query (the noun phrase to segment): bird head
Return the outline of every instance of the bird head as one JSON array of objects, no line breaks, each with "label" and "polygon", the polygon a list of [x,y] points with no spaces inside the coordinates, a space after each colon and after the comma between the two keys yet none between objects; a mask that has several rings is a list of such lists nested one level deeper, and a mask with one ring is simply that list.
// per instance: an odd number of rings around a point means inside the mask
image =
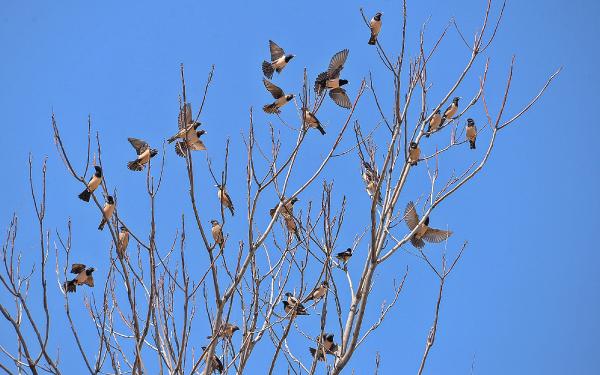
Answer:
[{"label": "bird head", "polygon": [[427,226],[429,225],[429,216],[427,216],[424,221],[424,225]]},{"label": "bird head", "polygon": [[381,20],[381,16],[384,14],[380,12],[377,12],[374,17],[374,18],[376,21],[380,21]]},{"label": "bird head", "polygon": [[287,292],[285,294],[286,297],[290,297],[294,295],[291,294],[293,293]]},{"label": "bird head", "polygon": [[122,232],[128,232],[128,230],[125,226],[121,226],[120,228]]},{"label": "bird head", "polygon": [[467,121],[468,126],[474,126],[475,124],[474,120],[470,118],[468,118]]},{"label": "bird head", "polygon": [[288,62],[296,56],[293,54],[289,54],[285,56],[285,58],[286,64]]},{"label": "bird head", "polygon": [[102,168],[99,166],[94,166],[95,171],[95,175],[98,177],[101,177],[102,175]]},{"label": "bird head", "polygon": [[458,105],[458,103],[461,98],[462,97],[454,97],[453,99],[453,103],[456,105]]},{"label": "bird head", "polygon": [[150,157],[153,157],[157,155],[158,154],[158,150],[156,149],[151,149],[150,152]]},{"label": "bird head", "polygon": [[214,226],[219,224],[219,223],[218,221],[213,219],[212,221],[211,219],[211,224]]},{"label": "bird head", "polygon": [[296,197],[295,197],[293,198],[292,198],[290,202],[292,205],[296,203],[296,202],[300,200]]},{"label": "bird head", "polygon": [[238,326],[234,325],[232,327],[232,332],[234,332],[240,329]]},{"label": "bird head", "polygon": [[322,286],[326,287],[327,288],[329,286],[328,281],[327,282],[326,280],[322,282]]},{"label": "bird head", "polygon": [[202,129],[197,132],[197,136],[199,137],[205,134],[207,134],[207,132],[203,129]]},{"label": "bird head", "polygon": [[196,130],[201,124],[200,122],[196,121],[194,121],[193,124],[193,129]]},{"label": "bird head", "polygon": [[110,204],[114,204],[114,200],[112,196],[110,195],[108,195],[107,198],[107,203]]},{"label": "bird head", "polygon": [[410,144],[410,148],[412,149],[416,149],[418,146],[416,142],[411,142]]},{"label": "bird head", "polygon": [[339,82],[339,86],[341,86],[345,85],[349,83],[349,81],[345,79],[340,79]]},{"label": "bird head", "polygon": [[90,267],[90,268],[86,270],[86,274],[88,275],[92,274],[95,270],[95,268],[94,267]]},{"label": "bird head", "polygon": [[352,251],[352,248],[348,248],[344,251],[347,253],[350,253],[351,255]]},{"label": "bird head", "polygon": [[441,113],[440,109],[437,109],[435,112],[435,114],[439,114],[438,115]]},{"label": "bird head", "polygon": [[334,334],[324,334],[325,339],[329,342],[333,342],[334,340]]},{"label": "bird head", "polygon": [[286,100],[286,101],[290,101],[294,98],[294,94],[289,94],[285,96]]}]

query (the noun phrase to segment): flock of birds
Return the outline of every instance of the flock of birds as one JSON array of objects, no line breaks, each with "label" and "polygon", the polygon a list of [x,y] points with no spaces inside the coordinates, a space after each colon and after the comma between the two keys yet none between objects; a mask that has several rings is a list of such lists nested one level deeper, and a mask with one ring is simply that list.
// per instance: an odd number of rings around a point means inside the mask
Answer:
[{"label": "flock of birds", "polygon": [[[274,42],[269,40],[271,60],[262,62],[263,82],[275,101],[263,107],[264,112],[271,114],[280,114],[281,108],[294,98],[294,94],[285,94],[283,90],[268,80],[273,78],[275,72],[280,73],[296,55],[288,54]],[[314,89],[319,96],[327,90],[334,103],[343,108],[351,108],[351,102],[343,86],[348,84],[348,80],[339,78],[349,53],[349,49],[344,49],[333,56],[326,71],[319,74],[315,80]],[[169,144],[176,142],[175,147],[176,154],[184,158],[188,152],[207,150],[201,138],[207,132],[199,128],[201,123],[193,119],[191,105],[186,102],[180,111],[178,119],[179,130],[167,140]],[[453,232],[429,227],[429,216],[421,223],[414,204],[411,200],[405,208],[404,219],[410,231],[416,230],[410,240],[413,246],[419,249],[425,247],[425,242],[438,243],[447,239]],[[323,280],[307,297],[301,300],[288,291],[285,295],[286,299],[282,301],[285,314],[291,316],[309,315],[304,304],[312,300],[315,304],[325,296],[329,287],[327,280]],[[127,167],[133,171],[142,171],[152,158],[158,154],[158,150],[151,148],[147,142],[136,138],[128,138],[137,155],[136,159],[127,163]],[[64,289],[68,292],[75,292],[77,287],[83,285],[94,286],[93,273],[95,268],[76,263],[72,264],[71,273],[77,275],[64,283]],[[430,117],[426,137],[439,130],[448,119],[453,119],[458,110],[460,97],[456,97],[443,113],[439,109]],[[280,211],[288,232],[300,241],[301,237],[293,213],[294,204],[299,200],[295,197],[288,200],[283,196]],[[339,346],[334,341],[334,334],[325,333],[317,339],[318,348],[309,348],[311,354],[319,360],[324,362],[326,354],[336,355]],[[379,180],[379,173],[369,162],[363,162],[363,171],[362,175],[368,194],[381,204],[381,196],[377,191]],[[85,188],[78,196],[82,200],[88,203],[94,191],[102,184],[103,172],[101,166],[94,166],[95,172]],[[102,230],[113,215],[116,201],[109,194],[102,209],[102,217],[98,229]],[[382,13],[377,12],[369,22],[371,33],[368,44],[375,45],[381,28]],[[215,185],[220,204],[234,215],[234,208],[232,200],[223,185]],[[306,126],[319,130],[324,136],[326,132],[314,113],[304,106],[303,111]],[[211,220],[211,232],[215,242],[222,251],[225,243],[222,226],[217,220]],[[117,255],[123,258],[129,242],[129,233],[126,227],[122,226],[118,235]],[[417,166],[421,153],[417,142],[410,142],[407,162],[412,166]],[[477,132],[473,119],[467,119],[466,136],[470,144],[470,148],[474,149]],[[230,323],[224,323],[216,336],[229,339],[240,328]],[[352,247],[335,255],[345,268],[353,253]],[[224,369],[221,361],[215,354],[212,359],[212,367],[221,374]],[[275,216],[280,203],[270,210],[271,217]]]}]

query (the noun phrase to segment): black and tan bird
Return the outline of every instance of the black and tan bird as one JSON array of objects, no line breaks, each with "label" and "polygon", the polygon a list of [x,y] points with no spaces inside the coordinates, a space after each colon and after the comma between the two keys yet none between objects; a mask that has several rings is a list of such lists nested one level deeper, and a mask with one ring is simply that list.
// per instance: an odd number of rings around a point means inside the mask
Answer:
[{"label": "black and tan bird", "polygon": [[128,162],[127,165],[128,168],[133,171],[142,171],[145,166],[150,160],[150,159],[158,154],[158,150],[150,148],[147,142],[140,139],[129,137],[128,140],[136,151],[138,157],[133,161]]},{"label": "black and tan bird", "polygon": [[324,297],[328,290],[329,285],[327,281],[325,280],[318,286],[305,298],[303,302],[305,303],[308,301],[312,301],[317,302]]},{"label": "black and tan bird", "polygon": [[126,227],[122,226],[118,236],[117,256],[118,255],[121,259],[124,256],[128,246],[129,241],[129,237],[130,235],[128,230]]},{"label": "black and tan bird", "polygon": [[282,301],[286,315],[309,315],[308,313],[302,304],[297,305],[291,304],[287,301],[283,300],[285,301]]},{"label": "black and tan bird", "polygon": [[85,202],[89,202],[91,195],[97,188],[100,184],[103,178],[102,169],[100,166],[94,166],[95,170],[94,174],[88,183],[86,189],[79,194],[78,197]]},{"label": "black and tan bird", "polygon": [[292,233],[295,236],[298,241],[301,241],[301,239],[296,221],[294,217],[289,215],[287,216],[283,215],[284,219],[285,225],[291,238]]},{"label": "black and tan bird", "polygon": [[318,361],[325,361],[325,354],[336,355],[338,348],[337,344],[334,343],[334,334],[323,333],[321,337],[317,339],[318,349],[313,348],[309,346],[309,350],[312,356],[317,358]]},{"label": "black and tan bird", "polygon": [[439,129],[442,124],[442,121],[441,112],[438,108],[435,112],[431,117],[429,123],[428,129],[427,130],[427,134],[424,136],[428,137]]},{"label": "black and tan bird", "polygon": [[289,62],[289,61],[296,56],[292,54],[286,54],[283,49],[270,39],[269,44],[271,58],[271,62],[263,61],[262,65],[262,69],[263,73],[267,78],[271,79],[275,71],[279,74],[285,67]]},{"label": "black and tan bird", "polygon": [[420,157],[420,148],[419,148],[417,143],[415,142],[411,142],[410,144],[408,161],[411,166],[416,166]]},{"label": "black and tan bird", "polygon": [[211,230],[212,236],[215,242],[215,244],[218,244],[220,249],[223,249],[224,245],[224,238],[221,224],[216,220],[211,220],[212,227]]},{"label": "black and tan bird", "polygon": [[98,230],[103,230],[104,227],[108,220],[110,220],[114,212],[115,207],[115,203],[113,197],[109,195],[107,198],[106,202],[102,209],[102,213],[103,213],[102,219],[98,227]]},{"label": "black and tan bird", "polygon": [[86,285],[93,287],[94,285],[93,272],[96,270],[92,267],[88,268],[83,264],[72,264],[71,273],[76,275],[75,278],[64,283],[63,286],[66,292],[75,292],[77,286]]},{"label": "black and tan bird", "polygon": [[414,204],[411,200],[406,207],[404,215],[404,219],[410,231],[412,231],[416,228],[418,228],[410,240],[414,247],[420,249],[425,246],[425,241],[432,243],[439,243],[447,239],[452,235],[452,231],[448,231],[431,228],[429,226],[429,216],[425,218],[423,224],[419,224],[420,219],[419,218]]},{"label": "black and tan bird", "polygon": [[382,24],[381,17],[383,15],[381,12],[377,12],[369,22],[369,26],[371,31],[371,35],[368,44],[371,45],[375,45],[377,41],[377,37],[381,29]]},{"label": "black and tan bird", "polygon": [[347,263],[352,256],[353,254],[353,252],[351,248],[347,248],[345,251],[337,253],[336,258],[341,261],[345,263]]},{"label": "black and tan bird", "polygon": [[318,130],[319,130],[322,135],[325,135],[326,133],[320,122],[316,116],[307,108],[303,108],[304,113],[305,127],[306,128],[314,128]]},{"label": "black and tan bird", "polygon": [[453,116],[457,113],[458,109],[459,101],[462,97],[454,97],[452,103],[448,106],[444,112],[442,118],[440,126],[441,125],[442,125],[447,121],[453,119]]},{"label": "black and tan bird", "polygon": [[[211,363],[212,371],[216,371],[220,374],[222,374],[224,370],[224,367],[222,362],[219,358],[219,357],[214,354],[213,355],[211,359]],[[207,347],[203,346],[201,347],[205,352],[207,349]],[[206,357],[205,360],[206,362]]]},{"label": "black and tan bird", "polygon": [[347,84],[348,80],[344,79],[340,79],[340,73],[343,68],[349,52],[349,49],[344,49],[333,56],[331,60],[327,71],[321,73],[317,76],[314,87],[315,92],[320,95],[324,92],[322,91],[329,89],[329,95],[334,102],[339,106],[348,109],[352,106],[349,98],[343,86]]},{"label": "black and tan bird", "polygon": [[188,149],[191,151],[199,151],[206,150],[206,147],[200,137],[206,133],[204,129],[197,130],[201,123],[194,121],[192,115],[191,104],[187,102],[181,109],[178,118],[178,125],[179,129],[177,133],[168,139],[168,144],[180,139],[175,146],[175,150],[178,156],[185,157]]},{"label": "black and tan bird", "polygon": [[228,208],[232,216],[234,216],[234,207],[231,199],[224,186],[218,184],[214,186],[217,187],[217,196],[222,206]]},{"label": "black and tan bird", "polygon": [[272,103],[264,106],[263,107],[264,112],[271,114],[277,114],[281,113],[280,108],[284,106],[294,98],[294,94],[285,94],[281,88],[275,85],[269,81],[263,78],[263,82],[266,88],[276,100]]},{"label": "black and tan bird", "polygon": [[[284,217],[293,217],[294,204],[300,200],[296,197],[295,197],[287,201],[286,201],[285,196],[283,199],[282,197],[282,202],[286,202],[283,206],[280,210],[280,214]],[[269,211],[270,216],[273,217],[275,214],[279,205],[280,204],[278,204]]]},{"label": "black and tan bird", "polygon": [[473,119],[469,118],[467,121],[466,132],[466,136],[469,141],[470,147],[470,149],[476,149],[477,127],[476,129],[475,123]]},{"label": "black and tan bird", "polygon": [[[229,323],[226,323],[222,324],[219,330],[217,337],[230,339],[237,330],[239,330],[239,327],[233,324]],[[211,339],[212,337],[213,336],[209,336],[206,338]]]}]

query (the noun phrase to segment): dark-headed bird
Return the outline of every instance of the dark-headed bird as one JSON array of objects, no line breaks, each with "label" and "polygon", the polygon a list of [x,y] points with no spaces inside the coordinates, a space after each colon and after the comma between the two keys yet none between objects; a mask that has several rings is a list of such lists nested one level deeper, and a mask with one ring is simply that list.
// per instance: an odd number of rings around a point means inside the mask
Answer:
[{"label": "dark-headed bird", "polygon": [[450,119],[451,120],[456,113],[458,109],[459,101],[462,98],[458,97],[454,97],[452,103],[448,106],[444,112],[442,117],[441,124],[439,125],[443,125],[446,121]]},{"label": "dark-headed bird", "polygon": [[263,61],[262,65],[262,69],[263,73],[267,78],[271,79],[275,70],[279,74],[285,67],[289,62],[289,61],[296,56],[292,54],[285,54],[284,50],[271,40],[269,40],[269,45],[271,58],[271,62]]},{"label": "dark-headed bird", "polygon": [[442,124],[442,119],[440,110],[438,109],[431,117],[429,123],[429,125],[427,131],[426,137],[429,137],[430,135],[438,130]]},{"label": "dark-headed bird", "polygon": [[109,195],[107,198],[106,202],[102,209],[102,213],[103,213],[102,219],[98,227],[98,230],[103,230],[104,227],[108,220],[110,220],[114,212],[115,207],[115,203],[113,197]]},{"label": "dark-headed bird", "polygon": [[281,113],[280,108],[284,106],[294,98],[293,94],[286,95],[281,88],[275,85],[269,81],[263,78],[263,82],[266,88],[271,94],[275,100],[273,103],[263,106],[264,112],[272,114],[277,114]]},{"label": "dark-headed bird", "polygon": [[234,216],[234,207],[231,199],[224,186],[218,184],[214,186],[218,188],[217,194],[218,198],[221,203],[221,205],[229,209],[232,216]]},{"label": "dark-headed bird", "polygon": [[309,315],[308,313],[302,304],[296,305],[291,304],[287,301],[283,301],[284,309],[285,313],[288,315]]},{"label": "dark-headed bird", "polygon": [[150,159],[158,154],[158,150],[150,148],[147,142],[140,139],[129,137],[128,140],[136,151],[138,157],[133,161],[128,162],[127,165],[128,168],[133,171],[142,171],[144,167],[150,160]]},{"label": "dark-headed bird", "polygon": [[96,270],[92,267],[88,268],[83,264],[72,264],[71,273],[77,276],[73,279],[65,282],[63,286],[66,292],[75,292],[77,286],[83,285],[87,285],[93,288],[94,282],[92,273]]},{"label": "dark-headed bird", "polygon": [[200,137],[207,132],[204,130],[196,130],[202,124],[193,120],[191,107],[191,103],[186,103],[183,108],[181,108],[178,118],[178,123],[179,131],[174,135],[168,139],[168,143],[171,143],[178,139],[182,139],[175,144],[175,150],[178,156],[185,157],[187,150],[194,151],[199,151],[206,150],[206,147]]},{"label": "dark-headed bird", "polygon": [[323,334],[317,341],[318,345],[318,349],[313,348],[309,346],[309,350],[312,356],[317,358],[318,361],[325,361],[325,354],[335,355],[338,350],[338,346],[334,342],[334,334],[323,333]]},{"label": "dark-headed bird", "polygon": [[329,286],[327,281],[325,280],[318,286],[305,298],[303,302],[311,301],[311,300],[315,302],[315,303],[325,296],[327,292]]},{"label": "dark-headed bird", "polygon": [[320,95],[324,92],[322,91],[329,89],[329,95],[334,102],[339,106],[348,109],[352,106],[349,98],[342,86],[348,83],[348,80],[339,78],[340,74],[343,68],[349,52],[349,49],[344,49],[333,56],[331,60],[327,71],[321,73],[317,76],[314,87],[316,93]]},{"label": "dark-headed bird", "polygon": [[466,136],[469,141],[470,147],[470,149],[476,149],[477,127],[476,129],[475,123],[473,119],[469,118],[467,121],[466,132]]},{"label": "dark-headed bird", "polygon": [[[237,330],[239,330],[239,327],[233,324],[229,323],[226,323],[222,324],[217,335],[217,337],[230,339]],[[206,338],[211,339],[212,337],[213,336],[209,336]]]},{"label": "dark-headed bird", "polygon": [[89,202],[91,195],[97,188],[101,182],[103,177],[102,172],[102,168],[99,166],[94,166],[95,170],[94,174],[88,183],[86,189],[79,194],[78,197],[85,202]]},{"label": "dark-headed bird", "polygon": [[215,242],[215,244],[218,244],[220,249],[223,249],[224,243],[224,238],[221,224],[216,220],[211,220],[212,227],[211,230],[212,236]]},{"label": "dark-headed bird", "polygon": [[290,236],[289,237],[293,234],[299,242],[301,239],[297,225],[296,221],[294,217],[290,215],[286,216],[284,214],[284,221],[287,229]]},{"label": "dark-headed bird", "polygon": [[352,256],[353,254],[353,252],[351,248],[347,248],[345,251],[338,253],[337,252],[336,258],[341,261],[345,263],[347,263]]},{"label": "dark-headed bird", "polygon": [[[224,367],[222,362],[214,353],[213,356],[211,359],[211,365],[213,373],[215,371],[216,371],[220,374],[222,374],[224,370]],[[203,346],[204,347],[200,347],[205,351],[207,350],[207,347]]]},{"label": "dark-headed bird", "polygon": [[381,29],[382,23],[381,18],[382,14],[381,12],[377,12],[369,22],[369,26],[371,31],[371,35],[368,44],[371,45],[375,45],[377,41],[377,37]]},{"label": "dark-headed bird", "polygon": [[[284,202],[286,203],[283,206],[280,210],[280,214],[285,217],[288,217],[293,216],[293,211],[294,205],[299,199],[295,197],[291,199],[286,202],[286,201],[285,197],[281,199],[283,203]],[[275,214],[279,205],[278,203],[274,208],[270,209],[269,213],[272,218]]]},{"label": "dark-headed bird", "polygon": [[417,143],[415,142],[411,142],[410,144],[408,161],[411,166],[416,166],[420,157],[420,148],[419,148]]},{"label": "dark-headed bird", "polygon": [[120,258],[123,258],[124,255],[128,246],[129,240],[129,232],[127,228],[123,226],[122,226],[118,236],[118,240],[117,253]]},{"label": "dark-headed bird", "polygon": [[307,127],[314,128],[318,130],[319,130],[322,135],[325,135],[326,133],[317,117],[307,108],[303,108],[304,112],[305,128],[309,128]]},{"label": "dark-headed bird", "polygon": [[418,228],[410,240],[414,247],[420,249],[425,246],[424,240],[431,243],[439,243],[447,239],[451,236],[452,232],[438,229],[430,228],[429,226],[429,217],[426,217],[423,224],[419,224],[420,219],[418,217],[414,203],[411,200],[407,205],[405,210],[404,219],[410,231],[412,231],[416,228]]}]

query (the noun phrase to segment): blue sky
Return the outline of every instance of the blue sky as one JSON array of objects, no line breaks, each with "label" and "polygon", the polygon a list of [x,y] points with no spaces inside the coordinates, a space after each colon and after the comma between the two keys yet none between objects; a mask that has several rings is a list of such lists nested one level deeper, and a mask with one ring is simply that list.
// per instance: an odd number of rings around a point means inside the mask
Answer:
[{"label": "blue sky", "polygon": [[[268,56],[268,38],[298,56],[274,82],[291,92],[300,92],[303,67],[313,76],[326,67],[332,54],[346,47],[351,50],[344,74],[350,81],[348,90],[353,99],[362,78],[371,70],[378,87],[389,89],[388,77],[371,47],[358,10],[362,5],[368,15],[378,10],[385,12],[381,41],[389,52],[400,46],[401,12],[397,1],[363,2],[297,2],[280,7],[272,2],[146,2],[142,4],[62,2],[58,3],[5,1],[0,19],[0,122],[3,128],[0,147],[5,182],[0,188],[5,203],[0,208],[0,227],[6,228],[14,211],[20,216],[19,247],[30,261],[37,257],[37,242],[27,181],[27,155],[32,152],[37,166],[48,155],[48,229],[64,231],[67,217],[74,218],[74,246],[81,262],[97,265],[99,279],[107,266],[108,235],[97,231],[98,213],[75,198],[81,187],[70,178],[57,155],[51,136],[50,115],[54,109],[71,155],[79,169],[84,162],[86,123],[88,113],[103,142],[103,158],[109,184],[119,190],[120,210],[140,232],[148,223],[136,218],[136,210],[148,209],[143,176],[126,170],[125,163],[134,156],[126,137],[140,137],[157,146],[175,130],[180,86],[179,63],[185,63],[189,99],[197,109],[206,77],[212,63],[217,68],[202,118],[208,132],[205,140],[215,167],[221,167],[225,140],[232,138],[230,176],[237,176],[228,189],[242,212],[245,152],[240,136],[248,128],[248,109],[253,106],[259,136],[266,142],[269,120],[281,130],[285,149],[291,148],[295,135],[258,109],[272,100],[261,83],[260,62]],[[478,374],[594,374],[600,372],[595,340],[600,333],[598,246],[593,238],[598,228],[599,155],[596,148],[600,133],[595,121],[599,25],[595,18],[600,9],[596,1],[532,1],[509,1],[501,27],[492,47],[485,55],[491,59],[487,100],[494,109],[498,105],[512,54],[517,58],[507,115],[513,114],[534,95],[552,72],[562,65],[563,71],[533,110],[500,134],[494,153],[484,171],[437,210],[432,220],[455,232],[448,245],[452,250],[468,239],[470,246],[446,287],[438,335],[425,373],[465,374],[473,365]],[[417,370],[432,317],[438,285],[425,264],[400,252],[377,273],[378,282],[371,301],[375,314],[382,299],[390,300],[389,282],[409,267],[411,272],[397,306],[349,366],[361,374],[373,371],[375,351],[382,355],[381,373],[409,373]],[[414,56],[419,27],[429,18],[427,40],[429,47],[450,18],[454,16],[466,35],[472,35],[483,13],[481,1],[408,1],[408,56]],[[334,180],[337,200],[344,194],[352,199],[339,251],[350,245],[354,235],[364,227],[369,201],[361,183],[356,155],[335,159],[319,180]],[[183,162],[167,149],[165,183],[157,206],[162,234],[157,241],[164,247],[172,241],[181,213],[191,214],[182,194],[187,192]],[[441,98],[469,56],[453,29],[429,68],[433,100]],[[325,138],[311,133],[298,175],[291,180],[294,187],[313,171],[347,113],[327,102],[318,115],[329,131]],[[201,194],[208,222],[216,213],[217,203],[208,177],[204,155],[195,155]],[[366,93],[355,115],[367,129],[379,121],[370,93]],[[483,146],[473,153],[462,150],[442,161],[447,168],[461,168],[482,155]],[[410,172],[414,181],[401,200],[416,199],[428,179],[423,165]],[[459,93],[468,98],[475,91],[483,63],[481,58]],[[56,319],[53,339],[63,341],[63,360],[76,350],[72,341],[61,339],[62,316]],[[447,142],[448,133],[432,136],[422,147],[426,153]],[[246,228],[241,214],[230,222],[232,236],[240,238]],[[66,373],[82,368],[78,355],[64,364]],[[50,298],[60,316],[62,301],[55,287]],[[304,205],[320,196],[316,187],[305,192]],[[14,349],[14,336],[2,335],[0,344]],[[477,105],[469,115],[483,123],[483,110]],[[292,107],[283,109],[285,120],[297,121]],[[257,361],[249,368],[260,374],[266,365]],[[190,244],[190,259],[204,262]],[[391,96],[384,93],[384,107],[390,108]],[[360,272],[362,264],[351,265],[352,274]],[[306,347],[306,340],[296,339],[291,344]],[[86,323],[83,307],[75,317]],[[427,249],[434,257],[442,246]],[[269,346],[257,349],[268,354]],[[343,146],[353,144],[349,136]]]}]

